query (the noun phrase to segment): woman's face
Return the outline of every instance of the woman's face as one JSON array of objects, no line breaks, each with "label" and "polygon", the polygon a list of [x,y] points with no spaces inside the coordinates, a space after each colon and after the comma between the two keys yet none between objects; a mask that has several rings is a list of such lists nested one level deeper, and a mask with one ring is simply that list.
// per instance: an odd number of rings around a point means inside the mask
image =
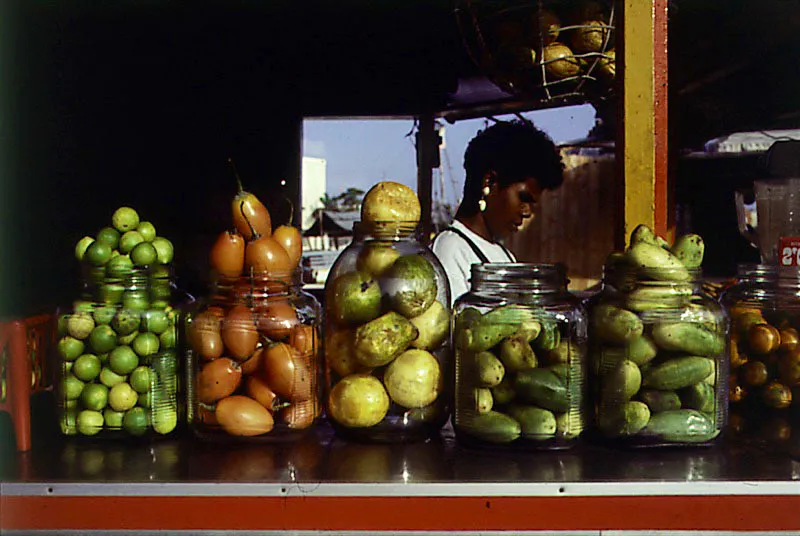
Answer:
[{"label": "woman's face", "polygon": [[542,194],[542,190],[537,180],[529,176],[526,180],[512,183],[504,187],[493,181],[490,186],[490,193],[486,198],[487,205],[484,214],[485,221],[490,231],[495,238],[504,238],[518,231],[522,226],[525,220],[534,216],[538,202]]}]

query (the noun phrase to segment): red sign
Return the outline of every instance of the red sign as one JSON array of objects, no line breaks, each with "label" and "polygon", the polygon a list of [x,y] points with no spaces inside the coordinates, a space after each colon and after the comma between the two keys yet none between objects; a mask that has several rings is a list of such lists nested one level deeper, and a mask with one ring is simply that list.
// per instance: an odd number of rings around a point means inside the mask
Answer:
[{"label": "red sign", "polygon": [[781,266],[800,266],[800,237],[780,237],[779,242],[779,262]]}]

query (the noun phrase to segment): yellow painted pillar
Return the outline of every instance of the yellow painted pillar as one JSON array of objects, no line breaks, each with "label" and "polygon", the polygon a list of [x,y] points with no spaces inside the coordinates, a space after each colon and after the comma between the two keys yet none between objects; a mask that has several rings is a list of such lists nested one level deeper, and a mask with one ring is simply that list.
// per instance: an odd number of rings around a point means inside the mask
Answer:
[{"label": "yellow painted pillar", "polygon": [[668,158],[667,147],[667,0],[622,0],[621,28],[616,33],[621,37],[617,56],[618,68],[621,78],[618,84],[620,129],[617,152],[622,185],[620,198],[622,202],[620,218],[622,225],[618,225],[615,241],[618,248],[624,246],[626,239],[638,224],[647,224],[662,236],[669,238],[669,193],[667,169]]}]

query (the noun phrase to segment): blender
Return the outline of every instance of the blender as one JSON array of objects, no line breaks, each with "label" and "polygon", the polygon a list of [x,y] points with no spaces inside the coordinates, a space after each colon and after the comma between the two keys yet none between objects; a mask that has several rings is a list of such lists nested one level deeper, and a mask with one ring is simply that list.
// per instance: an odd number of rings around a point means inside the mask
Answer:
[{"label": "blender", "polygon": [[800,266],[800,141],[796,140],[776,141],[764,155],[764,177],[755,179],[752,195],[748,196],[749,192],[736,191],[736,204],[739,229],[742,235],[755,247],[759,249],[762,263],[783,266]]}]

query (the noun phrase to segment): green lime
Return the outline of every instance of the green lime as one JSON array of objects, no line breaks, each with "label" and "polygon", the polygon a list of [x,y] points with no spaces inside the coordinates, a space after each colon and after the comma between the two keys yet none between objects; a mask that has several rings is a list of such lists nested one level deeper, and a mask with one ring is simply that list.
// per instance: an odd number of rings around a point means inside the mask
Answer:
[{"label": "green lime", "polygon": [[124,291],[124,285],[112,283],[102,284],[99,290],[99,300],[106,304],[113,305],[121,303]]},{"label": "green lime", "polygon": [[82,435],[95,435],[103,429],[104,420],[103,415],[98,411],[88,410],[84,410],[79,412],[76,419],[77,429]]},{"label": "green lime", "polygon": [[75,361],[71,371],[78,379],[85,382],[89,382],[97,378],[100,373],[101,365],[99,358],[95,355],[91,354],[83,354]]},{"label": "green lime", "polygon": [[67,329],[70,336],[82,340],[87,338],[95,327],[95,323],[92,315],[86,312],[78,312],[78,313],[71,315],[67,323]]},{"label": "green lime", "polygon": [[157,334],[164,333],[170,325],[169,318],[164,310],[151,309],[144,313],[143,318],[143,325],[145,330]]},{"label": "green lime", "polygon": [[66,409],[77,409],[78,407],[78,399],[73,399],[75,400],[65,400],[62,406]]},{"label": "green lime", "polygon": [[118,374],[106,366],[107,367],[103,367],[99,375],[100,382],[107,387],[111,388],[116,385],[125,381],[126,377]]},{"label": "green lime", "polygon": [[137,331],[139,327],[141,318],[139,312],[127,309],[120,309],[116,315],[112,322],[112,326],[119,336],[123,336],[128,335]]},{"label": "green lime", "polygon": [[140,333],[133,342],[132,347],[135,353],[141,357],[147,357],[157,353],[160,346],[159,337],[153,333],[146,332],[144,333]]},{"label": "green lime", "polygon": [[150,368],[146,366],[139,366],[131,373],[129,382],[132,388],[138,393],[147,393],[151,388],[152,372]]},{"label": "green lime", "polygon": [[89,344],[96,354],[111,352],[117,345],[117,333],[113,330],[111,326],[105,325],[101,325],[94,328],[89,337]]},{"label": "green lime", "polygon": [[[62,370],[65,374],[70,373],[74,363],[73,361],[66,361],[62,363]],[[3,398],[1,397],[0,397],[1,400]]]},{"label": "green lime", "polygon": [[119,249],[114,249],[113,251],[112,249],[111,259],[113,259],[121,255],[121,253],[117,250]]},{"label": "green lime", "polygon": [[138,365],[138,357],[131,347],[126,345],[122,345],[114,349],[109,356],[109,366],[111,370],[121,375],[126,375],[131,373]]},{"label": "green lime", "polygon": [[140,407],[147,408],[152,408],[152,403],[153,395],[152,391],[148,391],[150,392],[144,393],[139,395],[137,403]]},{"label": "green lime", "polygon": [[57,346],[60,356],[66,361],[73,361],[79,357],[83,352],[85,347],[84,342],[73,337],[69,336],[65,336],[58,340]]},{"label": "green lime", "polygon": [[153,417],[153,429],[160,434],[167,434],[173,431],[177,425],[177,412],[175,408],[171,407],[155,410]]},{"label": "green lime", "polygon": [[60,421],[60,425],[63,435],[77,435],[77,409],[66,409],[62,415]]},{"label": "green lime", "polygon": [[167,239],[163,237],[156,237],[152,243],[157,253],[157,259],[160,264],[168,264],[172,261],[174,254],[174,248],[172,243]]},{"label": "green lime", "polygon": [[66,335],[68,333],[67,322],[68,324],[69,315],[64,314],[59,316],[57,322],[57,333],[59,337]]},{"label": "green lime", "polygon": [[110,305],[100,305],[93,309],[93,318],[96,325],[109,325],[113,319],[116,313],[117,308]]},{"label": "green lime", "polygon": [[83,257],[93,266],[104,266],[110,259],[112,254],[113,248],[104,242],[94,241],[87,249]]},{"label": "green lime", "polygon": [[153,244],[146,242],[142,242],[134,247],[134,248],[130,253],[131,259],[136,266],[147,266],[155,263],[158,259],[157,251]]},{"label": "green lime", "polygon": [[118,337],[118,341],[120,345],[126,345],[130,346],[138,335],[139,334],[138,330],[131,333],[123,336]]},{"label": "green lime", "polygon": [[81,395],[81,402],[86,409],[97,411],[102,410],[108,404],[109,390],[105,385],[92,383],[85,386]]},{"label": "green lime", "polygon": [[123,306],[127,308],[139,311],[143,311],[148,309],[150,304],[146,293],[142,291],[127,291],[123,293],[122,300]]},{"label": "green lime", "polygon": [[120,234],[117,230],[112,227],[105,227],[99,231],[95,241],[104,243],[110,246],[112,250],[117,248],[119,244],[120,238]]},{"label": "green lime", "polygon": [[145,240],[141,233],[136,230],[132,230],[123,234],[120,240],[119,248],[121,252],[125,254],[129,253],[139,244],[146,241]]},{"label": "green lime", "polygon": [[106,273],[109,277],[123,279],[132,273],[134,266],[132,261],[128,255],[120,255],[110,259],[106,266]]},{"label": "green lime", "polygon": [[151,222],[147,221],[141,221],[137,228],[137,230],[141,235],[146,242],[151,242],[155,239],[156,235],[156,230],[154,226]]},{"label": "green lime", "polygon": [[96,240],[90,236],[83,236],[77,243],[75,247],[75,256],[78,261],[82,261],[86,252],[87,248]]},{"label": "green lime", "polygon": [[112,216],[112,223],[115,229],[121,233],[136,229],[139,224],[140,219],[138,213],[133,208],[127,207],[121,207],[116,210]]},{"label": "green lime", "polygon": [[106,427],[113,428],[122,428],[124,416],[124,412],[116,411],[109,407],[107,407],[103,412],[104,419]]},{"label": "green lime", "polygon": [[72,374],[68,374],[62,381],[62,387],[65,400],[70,401],[79,399],[84,388],[84,383]]},{"label": "green lime", "polygon": [[148,415],[144,408],[139,407],[135,407],[127,411],[123,420],[123,428],[129,433],[136,436],[143,435],[147,430],[148,424]]},{"label": "green lime", "polygon": [[159,338],[160,342],[160,348],[164,349],[168,349],[175,348],[177,341],[177,331],[174,325],[170,325],[167,330],[162,333]]},{"label": "green lime", "polygon": [[108,402],[112,409],[116,411],[126,411],[135,406],[138,398],[137,392],[133,390],[130,384],[125,382],[114,385],[111,389],[108,396]]},{"label": "green lime", "polygon": [[108,362],[110,351],[106,353],[98,354],[97,356],[101,363],[101,364],[106,365]]},{"label": "green lime", "polygon": [[87,300],[75,300],[73,303],[73,308],[76,313],[89,313],[91,314],[95,306],[94,302]]}]

